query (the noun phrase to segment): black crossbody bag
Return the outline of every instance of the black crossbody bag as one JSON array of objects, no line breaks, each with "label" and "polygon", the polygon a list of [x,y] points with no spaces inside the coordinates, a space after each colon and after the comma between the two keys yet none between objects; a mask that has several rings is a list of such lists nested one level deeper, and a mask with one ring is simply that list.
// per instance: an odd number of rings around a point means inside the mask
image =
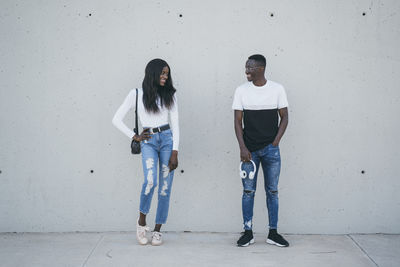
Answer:
[{"label": "black crossbody bag", "polygon": [[[131,153],[134,154],[139,154],[141,153],[141,149],[140,142],[136,141],[132,139],[131,146]],[[138,90],[136,87],[136,98],[135,115],[135,128],[133,129],[135,134],[138,135],[138,117],[137,113],[138,99]]]}]

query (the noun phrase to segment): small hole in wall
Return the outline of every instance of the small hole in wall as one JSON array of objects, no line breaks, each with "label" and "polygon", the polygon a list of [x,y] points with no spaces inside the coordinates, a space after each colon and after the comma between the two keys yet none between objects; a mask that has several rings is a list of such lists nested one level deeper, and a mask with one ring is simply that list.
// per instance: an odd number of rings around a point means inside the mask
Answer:
[{"label": "small hole in wall", "polygon": [[2,173],[1,169],[0,171],[0,175]]},{"label": "small hole in wall", "polygon": [[179,17],[183,17],[183,15],[181,14],[179,14]]},{"label": "small hole in wall", "polygon": [[89,17],[90,16],[93,14],[89,13]]},{"label": "small hole in wall", "polygon": [[183,169],[179,172],[184,173],[184,170]]},{"label": "small hole in wall", "polygon": [[365,16],[367,14],[364,12],[363,11],[362,16]]},{"label": "small hole in wall", "polygon": [[366,171],[362,170],[361,173],[364,174],[365,172]]},{"label": "small hole in wall", "polygon": [[90,173],[94,173],[94,170],[90,170]]},{"label": "small hole in wall", "polygon": [[270,17],[274,17],[274,14],[272,13],[270,13]]}]

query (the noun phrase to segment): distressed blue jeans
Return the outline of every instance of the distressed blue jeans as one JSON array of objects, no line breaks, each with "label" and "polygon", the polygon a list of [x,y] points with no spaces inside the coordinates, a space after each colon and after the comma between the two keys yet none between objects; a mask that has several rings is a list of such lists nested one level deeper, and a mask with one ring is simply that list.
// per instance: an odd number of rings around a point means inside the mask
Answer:
[{"label": "distressed blue jeans", "polygon": [[[174,171],[170,172],[168,166],[169,161],[172,151],[173,144],[172,137],[172,131],[170,129],[157,133],[151,135],[152,138],[146,141],[141,141],[142,160],[144,175],[144,181],[142,187],[140,199],[140,212],[144,214],[148,214],[151,204],[151,202],[154,191],[158,184],[158,201],[155,223],[158,224],[165,224],[168,216],[169,204]],[[158,179],[158,183],[157,182],[157,175],[159,172]]]},{"label": "distressed blue jeans", "polygon": [[254,205],[254,198],[256,190],[257,179],[260,163],[262,167],[264,175],[264,186],[266,194],[266,203],[268,211],[269,225],[269,229],[277,229],[278,217],[278,209],[279,205],[278,200],[278,184],[281,165],[280,152],[279,147],[275,147],[270,144],[261,149],[251,153],[252,157],[257,169],[254,179],[249,179],[249,172],[253,170],[253,165],[250,163],[243,163],[242,168],[247,173],[247,177],[242,180],[243,187],[242,204],[242,209],[244,229],[247,230],[252,230],[253,209]]}]

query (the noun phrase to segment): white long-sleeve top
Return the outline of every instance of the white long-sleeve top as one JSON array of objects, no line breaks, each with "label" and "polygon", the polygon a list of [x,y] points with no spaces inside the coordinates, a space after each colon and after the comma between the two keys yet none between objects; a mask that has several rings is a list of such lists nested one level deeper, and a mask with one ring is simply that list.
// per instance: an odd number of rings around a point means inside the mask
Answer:
[{"label": "white long-sleeve top", "polygon": [[[178,106],[176,92],[174,96],[174,104],[169,111],[169,109],[160,105],[159,99],[157,100],[157,104],[159,107],[159,113],[151,113],[146,111],[143,102],[143,92],[142,88],[138,88],[138,106],[137,110],[139,119],[141,124],[144,128],[155,128],[167,124],[170,119],[170,124],[173,136],[173,150],[178,150],[179,144],[179,127]],[[119,107],[112,120],[112,123],[122,132],[131,139],[133,138],[134,134],[133,130],[127,127],[123,120],[125,116],[130,109],[135,109],[136,105],[136,89],[132,89],[127,96],[120,107]]]}]

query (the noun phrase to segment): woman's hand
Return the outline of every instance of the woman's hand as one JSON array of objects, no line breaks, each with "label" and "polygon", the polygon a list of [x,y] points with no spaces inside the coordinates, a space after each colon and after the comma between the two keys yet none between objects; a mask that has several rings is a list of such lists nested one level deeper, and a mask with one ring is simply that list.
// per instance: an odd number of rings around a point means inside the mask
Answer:
[{"label": "woman's hand", "polygon": [[138,142],[144,141],[145,140],[149,140],[151,137],[150,130],[151,129],[147,128],[145,129],[144,129],[140,135],[136,135],[136,133],[133,137],[133,141],[134,140]]},{"label": "woman's hand", "polygon": [[178,152],[179,151],[173,150],[170,158],[169,163],[168,165],[169,169],[170,172],[174,170],[178,167]]}]

